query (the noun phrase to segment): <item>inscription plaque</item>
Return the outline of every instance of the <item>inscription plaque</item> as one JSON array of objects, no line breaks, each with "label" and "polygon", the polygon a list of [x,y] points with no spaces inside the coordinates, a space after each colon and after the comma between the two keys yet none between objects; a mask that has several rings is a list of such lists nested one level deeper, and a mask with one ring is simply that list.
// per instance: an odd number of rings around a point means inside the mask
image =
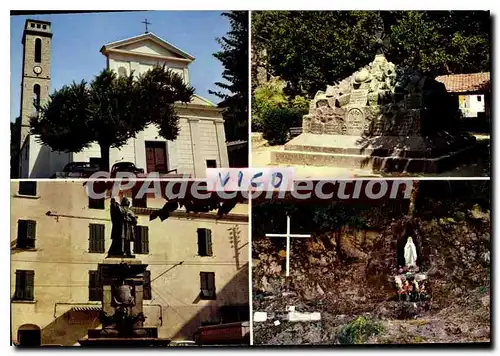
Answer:
[{"label": "inscription plaque", "polygon": [[349,101],[349,104],[354,105],[365,106],[368,101],[368,89],[359,89],[355,90],[351,90],[351,97]]},{"label": "inscription plaque", "polygon": [[346,122],[346,133],[349,135],[360,135],[364,132],[365,126],[365,116],[363,112],[358,108],[353,108],[348,112]]},{"label": "inscription plaque", "polygon": [[351,91],[350,102],[351,105],[356,105],[363,106],[367,105],[368,97],[368,89],[356,89],[358,90],[353,90]]}]

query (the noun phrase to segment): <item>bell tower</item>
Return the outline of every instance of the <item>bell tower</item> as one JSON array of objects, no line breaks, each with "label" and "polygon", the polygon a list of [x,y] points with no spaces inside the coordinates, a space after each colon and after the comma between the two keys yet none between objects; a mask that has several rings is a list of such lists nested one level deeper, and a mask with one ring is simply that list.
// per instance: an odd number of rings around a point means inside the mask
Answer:
[{"label": "bell tower", "polygon": [[20,144],[22,149],[24,142],[29,134],[30,122],[30,118],[36,115],[40,106],[46,103],[49,97],[50,79],[50,67],[51,45],[52,34],[51,29],[51,23],[45,21],[26,19],[22,41],[23,47],[23,61],[22,78],[21,101],[21,131]]}]

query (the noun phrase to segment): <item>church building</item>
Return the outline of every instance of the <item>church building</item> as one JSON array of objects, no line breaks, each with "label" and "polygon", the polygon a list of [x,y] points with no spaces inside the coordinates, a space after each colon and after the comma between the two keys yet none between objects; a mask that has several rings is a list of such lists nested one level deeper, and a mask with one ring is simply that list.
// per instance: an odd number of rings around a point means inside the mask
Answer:
[{"label": "church building", "polygon": [[[152,172],[178,174],[196,178],[206,177],[206,168],[224,168],[229,166],[222,110],[205,98],[195,94],[189,104],[176,104],[180,129],[178,137],[173,142],[163,139],[154,125],[150,125],[120,148],[110,148],[110,166],[118,162],[130,162],[147,173]],[[51,43],[53,34],[50,22],[27,19],[22,40],[23,48],[23,62],[21,103],[20,178],[49,178],[62,171],[66,164],[72,162],[84,162],[97,163],[100,159],[100,150],[98,144],[92,144],[89,148],[77,153],[56,152],[39,142],[37,138],[29,134],[29,120],[36,112],[37,107],[46,103],[49,98],[51,74]],[[190,83],[189,64],[196,60],[193,56],[169,43],[152,33],[148,32],[134,37],[105,44],[100,51],[106,58],[106,67],[115,71],[119,75],[126,75],[133,71],[136,76],[149,70],[155,65],[163,65],[182,76],[186,83]]]}]

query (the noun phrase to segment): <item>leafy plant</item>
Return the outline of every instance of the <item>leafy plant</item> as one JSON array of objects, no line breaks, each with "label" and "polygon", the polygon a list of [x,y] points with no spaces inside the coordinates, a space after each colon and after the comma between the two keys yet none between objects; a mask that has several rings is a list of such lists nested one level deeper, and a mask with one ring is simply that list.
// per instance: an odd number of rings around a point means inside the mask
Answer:
[{"label": "leafy plant", "polygon": [[252,131],[258,131],[262,130],[262,123],[264,114],[267,110],[285,106],[287,106],[288,100],[283,90],[286,84],[285,82],[278,78],[274,77],[268,81],[258,86],[254,91],[252,102]]},{"label": "leafy plant", "polygon": [[308,110],[310,101],[305,97],[297,95],[292,99],[290,101],[291,107],[304,110]]},{"label": "leafy plant", "polygon": [[262,126],[263,138],[267,140],[272,145],[283,144],[287,141],[290,127],[301,126],[302,117],[305,113],[304,110],[282,107],[277,107],[275,108],[270,108],[264,111],[262,119]]},{"label": "leafy plant", "polygon": [[370,320],[362,316],[358,316],[358,317],[343,327],[341,329],[337,336],[338,342],[341,344],[361,344],[365,342],[372,336],[380,334],[384,329],[382,325],[376,321]]}]

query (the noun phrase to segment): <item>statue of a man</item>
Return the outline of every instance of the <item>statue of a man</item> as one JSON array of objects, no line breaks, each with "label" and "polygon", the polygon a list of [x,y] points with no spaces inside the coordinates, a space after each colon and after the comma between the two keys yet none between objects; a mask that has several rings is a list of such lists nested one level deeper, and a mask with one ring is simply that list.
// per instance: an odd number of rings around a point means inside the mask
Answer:
[{"label": "statue of a man", "polygon": [[416,267],[417,255],[416,247],[414,243],[413,242],[412,237],[408,237],[408,239],[404,249],[404,255],[406,266],[407,267]]},{"label": "statue of a man", "polygon": [[108,257],[132,257],[130,243],[135,240],[135,227],[137,224],[137,217],[131,209],[130,200],[126,197],[124,197],[119,205],[113,197],[111,200],[110,212],[111,216],[112,226],[111,236],[112,242],[111,246],[108,252]]}]

